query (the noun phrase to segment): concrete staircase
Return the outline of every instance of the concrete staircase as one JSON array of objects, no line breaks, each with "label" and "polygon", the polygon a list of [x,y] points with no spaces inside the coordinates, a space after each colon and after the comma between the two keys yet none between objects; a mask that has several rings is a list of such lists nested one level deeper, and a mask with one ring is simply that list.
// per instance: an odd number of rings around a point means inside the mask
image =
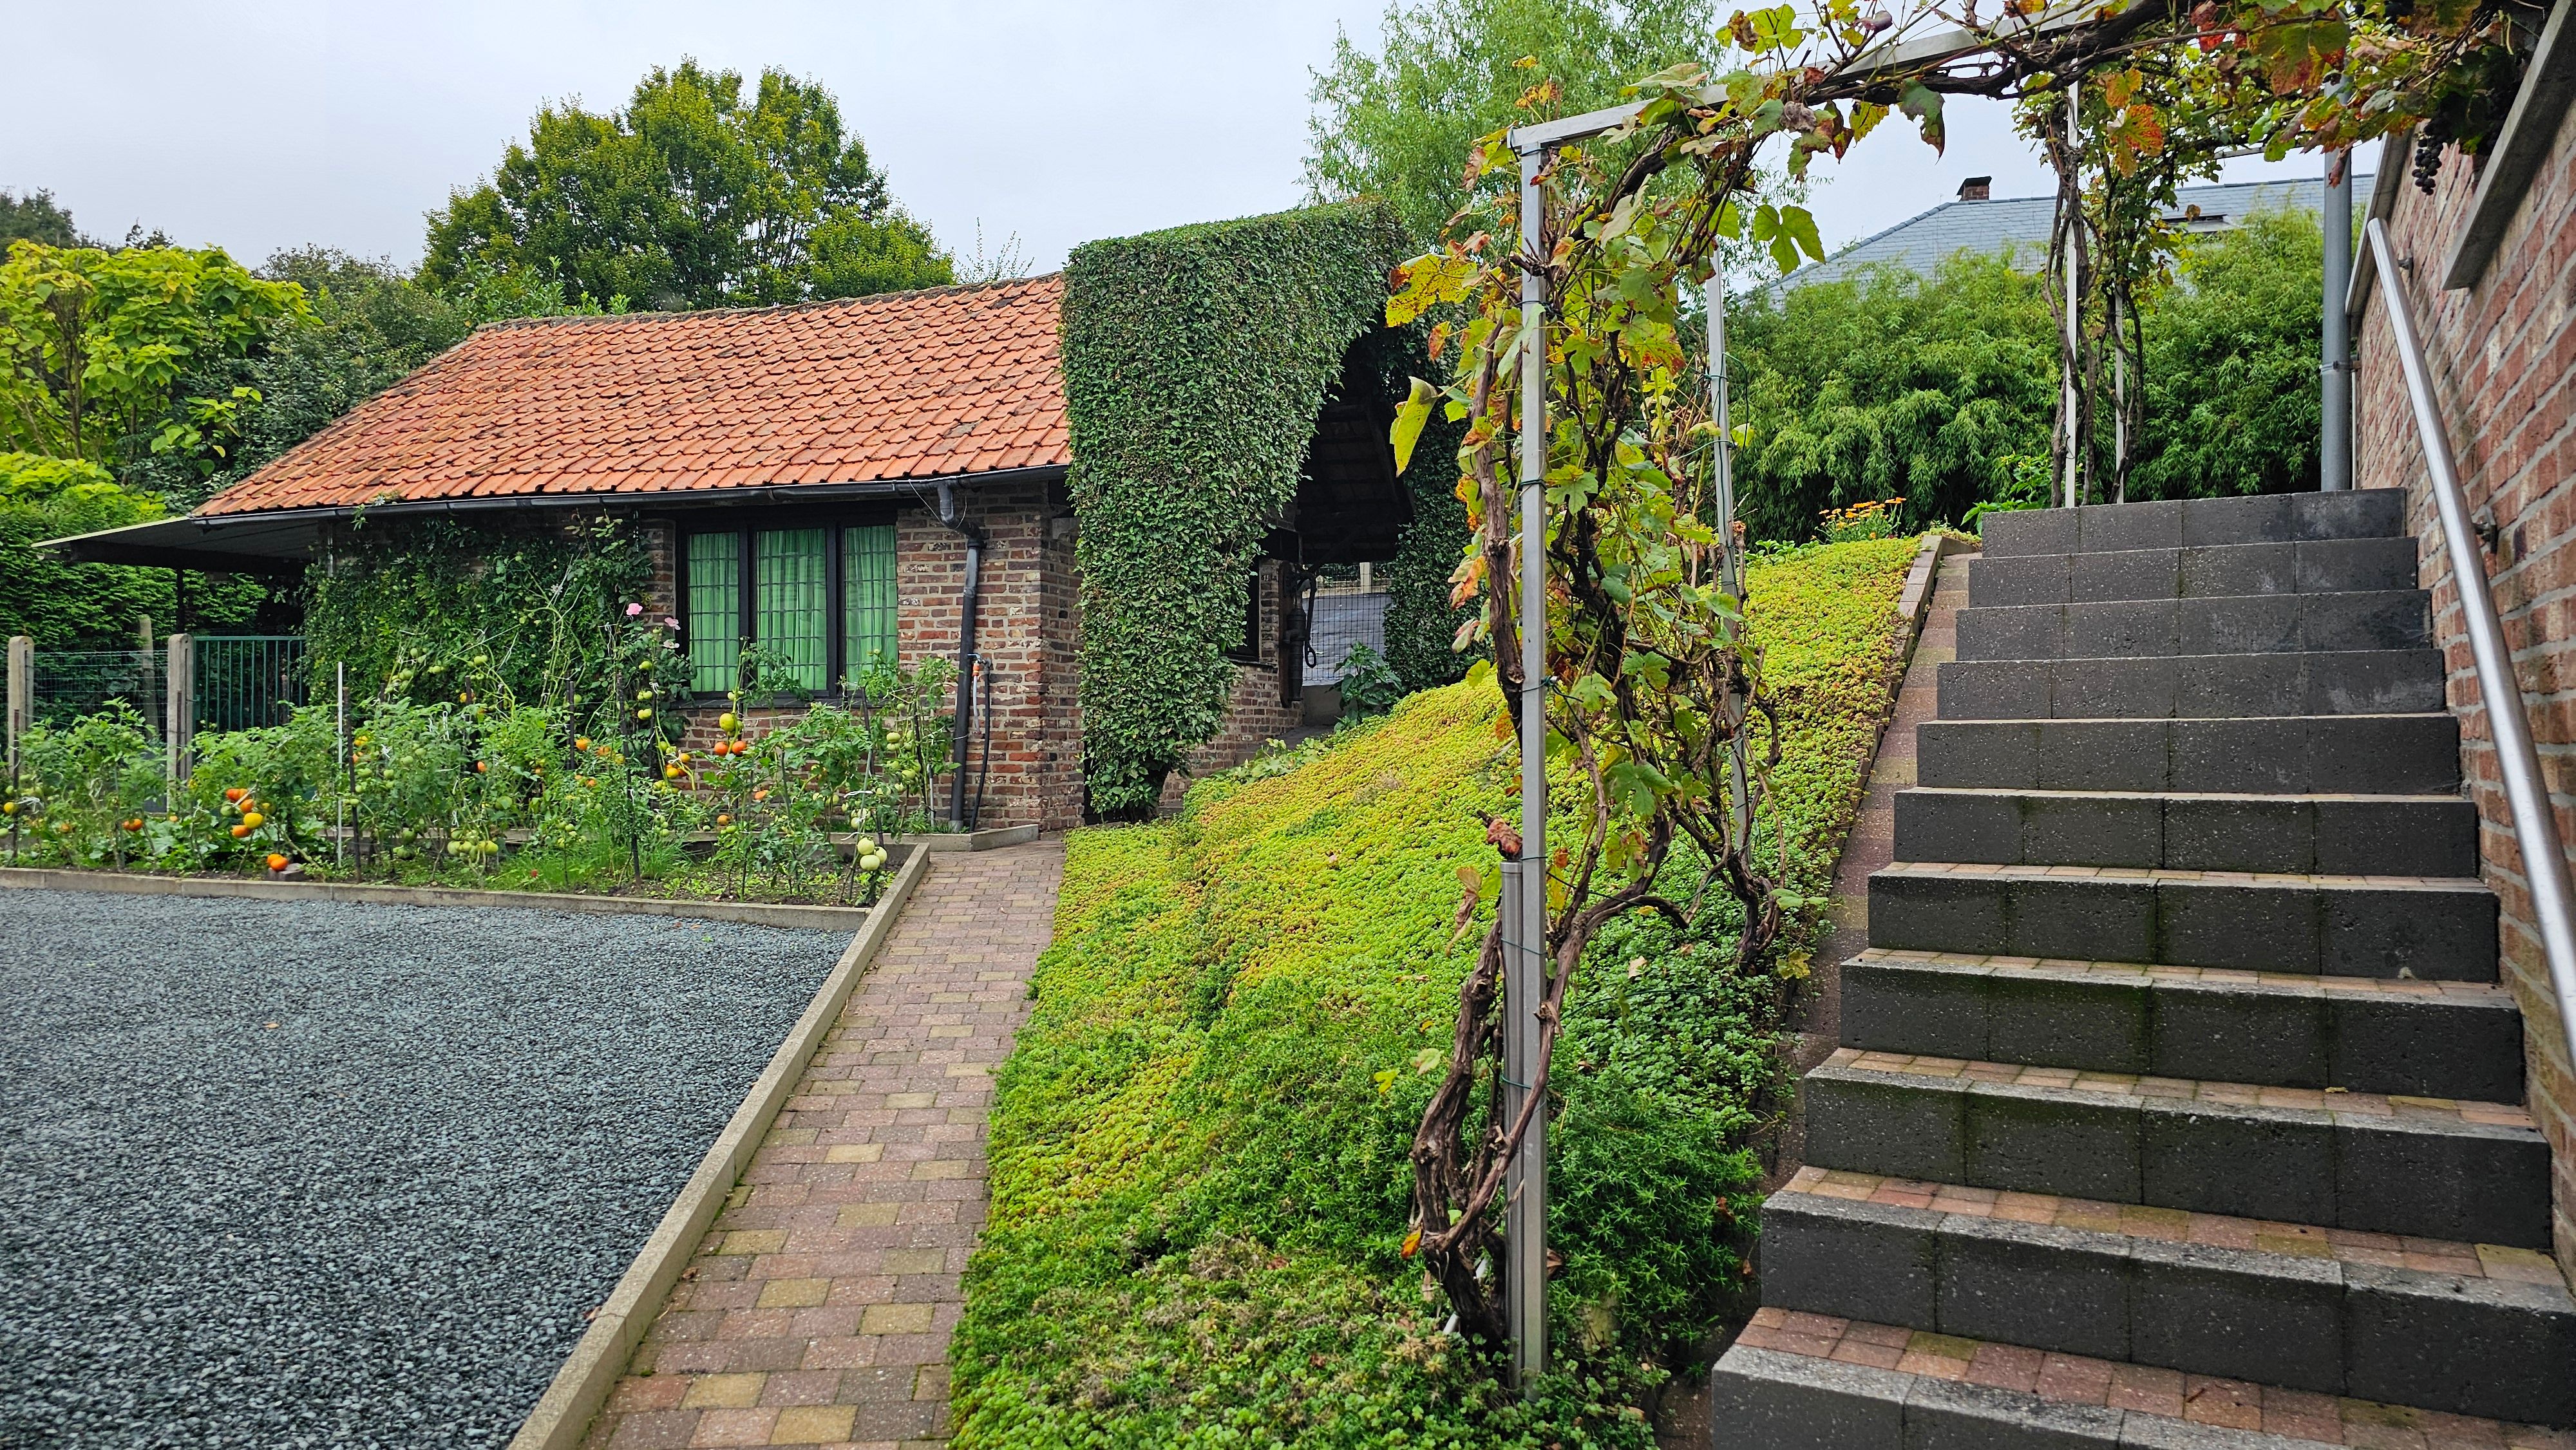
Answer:
[{"label": "concrete staircase", "polygon": [[2546,1426],[2576,1426],[2576,1308],[2549,1252],[2549,1151],[2523,1107],[2521,1018],[2497,979],[2496,902],[2476,877],[2476,829],[2399,494],[2366,492],[2026,512],[1990,518],[1933,721],[1919,728],[1919,784],[1898,796],[1894,864],[1871,878],[1868,949],[1842,969],[1841,1049],[1804,1079],[1808,1166],[1765,1204],[1761,1256],[1763,1310],[1713,1371],[1716,1443],[1723,1450],[2063,1450],[2074,1447],[2576,1446]]}]

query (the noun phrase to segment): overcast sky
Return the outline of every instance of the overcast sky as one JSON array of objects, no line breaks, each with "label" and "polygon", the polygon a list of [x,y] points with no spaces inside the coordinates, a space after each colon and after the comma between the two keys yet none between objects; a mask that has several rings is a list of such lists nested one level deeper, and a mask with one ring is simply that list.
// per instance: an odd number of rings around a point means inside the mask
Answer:
[{"label": "overcast sky", "polygon": [[[576,97],[595,111],[617,107],[646,68],[688,57],[751,74],[773,64],[829,86],[903,203],[954,249],[972,250],[979,220],[990,245],[1016,232],[1036,269],[1052,268],[1080,241],[1280,208],[1298,201],[1311,69],[1327,62],[1338,26],[1374,44],[1377,0],[1299,0],[1261,5],[1124,0],[789,3],[525,0],[402,5],[235,0],[225,5],[0,0],[0,32],[11,40],[11,124],[0,130],[0,190],[50,189],[88,234],[117,238],[134,222],[256,262],[278,248],[317,244],[410,264],[422,251],[423,214],[489,171],[541,103]],[[2044,194],[2050,183],[1997,105],[1960,102],[1952,108],[1949,154],[1937,157],[1895,121],[1856,150],[1810,199],[1828,245],[1840,246],[1953,196],[1963,177],[1992,174],[1997,196]],[[2230,179],[2314,172],[2312,157],[2233,163]]]}]

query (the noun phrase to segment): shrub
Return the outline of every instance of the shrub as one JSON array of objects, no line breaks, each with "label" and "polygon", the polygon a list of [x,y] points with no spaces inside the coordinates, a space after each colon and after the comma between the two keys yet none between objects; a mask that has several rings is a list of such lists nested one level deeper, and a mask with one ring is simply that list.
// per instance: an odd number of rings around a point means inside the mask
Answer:
[{"label": "shrub", "polygon": [[[1403,1256],[1412,1134],[1444,1050],[1475,937],[1455,932],[1459,867],[1491,863],[1478,811],[1509,812],[1514,776],[1491,689],[1463,684],[1409,696],[1384,718],[1195,784],[1177,820],[1079,832],[1071,839],[1054,943],[1039,961],[1032,1014],[997,1082],[991,1215],[968,1273],[968,1306],[955,1351],[960,1446],[1652,1446],[1645,1408],[1713,1326],[1741,1308],[1759,1172],[1750,1145],[1779,1110],[1781,980],[1729,973],[1722,921],[1690,940],[1643,918],[1606,931],[1569,1001],[1554,1177],[1564,1271],[1550,1287],[1561,1372],[1534,1403],[1505,1391],[1485,1354],[1441,1332],[1442,1311]],[[1809,549],[1753,568],[1754,620],[1787,727],[1772,799],[1794,889],[1820,899],[1893,681],[1890,616],[1914,543],[1889,540]]]},{"label": "shrub", "polygon": [[1356,717],[1386,713],[1405,692],[1405,685],[1384,656],[1363,642],[1351,646],[1341,669],[1340,695],[1344,711]]}]

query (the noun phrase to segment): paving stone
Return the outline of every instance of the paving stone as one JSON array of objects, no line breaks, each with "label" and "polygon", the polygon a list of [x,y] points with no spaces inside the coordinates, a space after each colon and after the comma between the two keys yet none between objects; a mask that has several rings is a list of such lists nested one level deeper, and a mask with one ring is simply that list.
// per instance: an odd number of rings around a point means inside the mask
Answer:
[{"label": "paving stone", "polygon": [[656,1386],[650,1395],[620,1393],[591,1427],[586,1446],[758,1444],[894,1445],[943,1441],[948,1433],[946,1353],[963,1302],[958,1272],[985,1202],[983,1140],[990,1076],[1027,1010],[1027,981],[1051,932],[1063,844],[1045,839],[1029,846],[938,856],[743,1177],[755,1191],[732,1200],[691,1261],[693,1269],[637,1351],[633,1384]]}]

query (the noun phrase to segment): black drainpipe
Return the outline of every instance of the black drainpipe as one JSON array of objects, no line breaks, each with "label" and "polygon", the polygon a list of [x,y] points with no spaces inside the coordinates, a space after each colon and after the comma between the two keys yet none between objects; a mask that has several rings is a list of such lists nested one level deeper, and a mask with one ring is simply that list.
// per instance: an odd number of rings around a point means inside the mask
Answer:
[{"label": "black drainpipe", "polygon": [[952,758],[953,762],[951,824],[962,829],[968,825],[966,809],[966,757],[971,741],[971,725],[975,703],[976,637],[981,555],[987,537],[979,524],[961,517],[951,485],[942,482],[938,487],[939,522],[962,537],[966,546],[965,576],[961,598],[961,619],[958,651],[957,705],[952,724]]}]

